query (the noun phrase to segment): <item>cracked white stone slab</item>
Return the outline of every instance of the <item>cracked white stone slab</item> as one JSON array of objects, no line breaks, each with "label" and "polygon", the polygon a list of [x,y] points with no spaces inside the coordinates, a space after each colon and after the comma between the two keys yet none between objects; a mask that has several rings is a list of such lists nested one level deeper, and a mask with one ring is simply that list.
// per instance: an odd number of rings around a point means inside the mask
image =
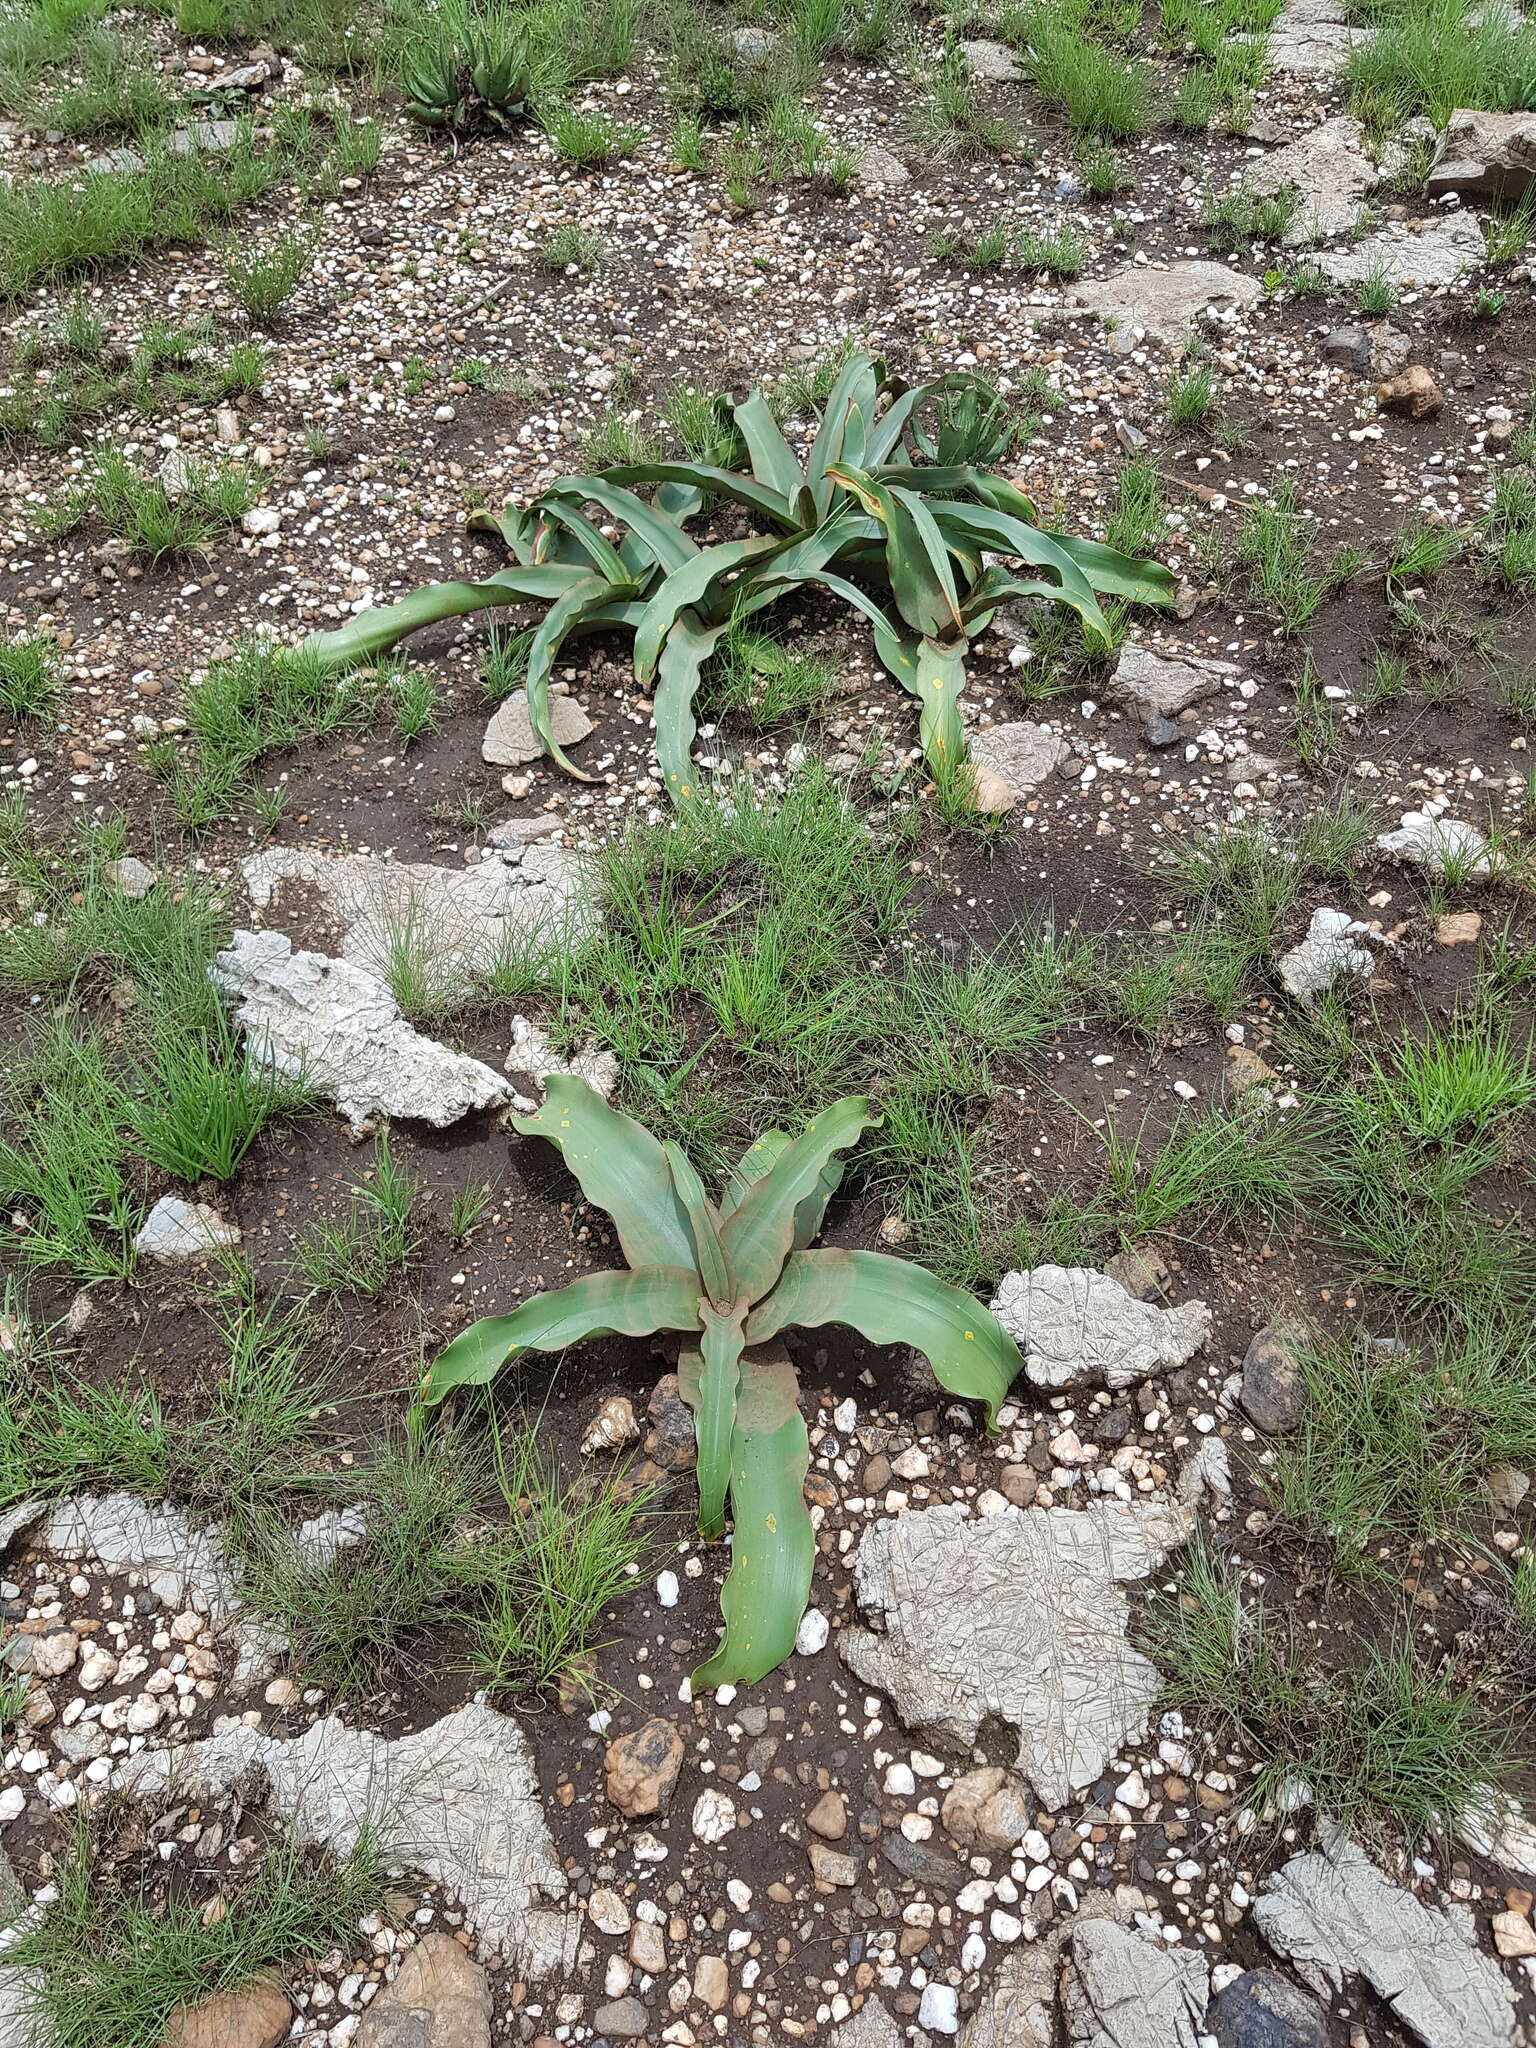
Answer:
[{"label": "cracked white stone slab", "polygon": [[391,963],[404,953],[444,987],[470,987],[476,972],[492,966],[512,946],[541,931],[579,936],[593,928],[597,915],[592,870],[580,853],[555,844],[519,843],[473,865],[454,869],[427,863],[398,862],[371,855],[332,856],[307,848],[268,847],[244,860],[241,872],[254,908],[267,910],[284,884],[298,883],[318,891],[326,913],[341,929],[339,957],[388,979]]},{"label": "cracked white stone slab", "polygon": [[483,1941],[534,1977],[553,1976],[574,1966],[580,1916],[563,1908],[567,1882],[544,1819],[531,1752],[515,1721],[473,1702],[416,1733],[391,1740],[327,1717],[290,1742],[241,1724],[175,1749],[146,1752],[119,1765],[111,1788],[157,1808],[186,1799],[210,1804],[234,1791],[249,1805],[263,1803],[305,1841],[345,1857],[368,1827],[381,1857],[424,1873],[462,1901],[469,1924]]},{"label": "cracked white stone slab", "polygon": [[1291,1858],[1266,1884],[1252,1907],[1252,1918],[1270,1947],[1293,1962],[1302,1979],[1322,1996],[1338,1995],[1347,1977],[1363,1977],[1425,2048],[1512,2048],[1517,2039],[1513,1990],[1496,1964],[1480,1950],[1460,1920],[1425,1905],[1410,1892],[1388,1880],[1361,1848],[1339,1830],[1325,1824],[1321,1849]]},{"label": "cracked white stone slab", "polygon": [[1106,279],[1085,281],[1070,288],[1068,302],[1142,331],[1170,347],[1181,347],[1190,339],[1198,322],[1205,316],[1246,311],[1264,295],[1261,281],[1211,260],[1191,260],[1174,263],[1165,269],[1131,263]]},{"label": "cracked white stone slab", "polygon": [[1321,252],[1315,260],[1324,274],[1335,285],[1357,286],[1377,277],[1398,286],[1414,285],[1426,289],[1450,284],[1486,261],[1486,241],[1475,215],[1454,213],[1432,223],[1416,235],[1397,225],[1344,248]]},{"label": "cracked white stone slab", "polygon": [[1024,1352],[1026,1376],[1034,1386],[1053,1392],[1089,1385],[1106,1385],[1116,1391],[1158,1372],[1177,1368],[1204,1346],[1211,1328],[1210,1309],[1199,1299],[1169,1309],[1133,1298],[1118,1282],[1092,1269],[1046,1265],[1004,1274],[989,1307]]},{"label": "cracked white stone slab", "polygon": [[1297,201],[1294,219],[1281,238],[1285,246],[1298,247],[1354,230],[1367,194],[1376,181],[1377,173],[1365,151],[1363,131],[1359,122],[1348,116],[1335,116],[1244,169],[1243,181],[1249,190],[1263,196],[1294,190]]},{"label": "cracked white stone slab", "polygon": [[1209,1965],[1193,1950],[1156,1943],[1107,1919],[1091,1921],[1074,1930],[1064,2000],[1069,2048],[1199,2048],[1210,1983]]},{"label": "cracked white stone slab", "polygon": [[859,1604],[871,1627],[845,1629],[837,1638],[843,1658],[863,1682],[889,1692],[903,1726],[968,1750],[987,1718],[998,1716],[1017,1733],[1017,1766],[1052,1807],[1094,1782],[1126,1739],[1140,1733],[1163,1682],[1152,1663],[1127,1641],[1128,1606],[1118,1582],[1145,1577],[1190,1533],[1191,1519],[1175,1502],[1099,1502],[1083,1510],[1049,1509],[974,1519],[958,1504],[911,1512],[875,1524],[860,1542],[854,1565]]},{"label": "cracked white stone slab", "polygon": [[441,1129],[473,1111],[504,1107],[513,1096],[509,1083],[485,1064],[423,1035],[405,1020],[390,989],[379,976],[350,962],[295,948],[277,931],[237,931],[210,971],[217,986],[234,999],[236,1018],[247,1034],[247,1060],[253,1071],[273,1070],[333,1099],[357,1136],[374,1127],[381,1118],[413,1118]]}]

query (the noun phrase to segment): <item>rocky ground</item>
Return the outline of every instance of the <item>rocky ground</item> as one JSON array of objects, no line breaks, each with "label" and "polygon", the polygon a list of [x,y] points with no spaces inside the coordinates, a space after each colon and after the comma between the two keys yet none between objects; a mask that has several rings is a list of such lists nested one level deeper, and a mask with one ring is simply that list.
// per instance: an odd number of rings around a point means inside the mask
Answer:
[{"label": "rocky ground", "polygon": [[[215,974],[235,1019],[333,1107],[261,1143],[232,1182],[146,1185],[129,1282],[17,1267],[83,1385],[145,1372],[171,1407],[207,1391],[199,1299],[234,1246],[270,1286],[367,1157],[352,1142],[387,1121],[433,1217],[404,1280],[327,1306],[355,1393],[403,1399],[425,1348],[610,1254],[570,1192],[501,1126],[557,1065],[621,1087],[619,1052],[555,1050],[539,999],[412,1017],[385,970],[401,915],[430,932],[436,999],[547,920],[601,925],[587,854],[635,819],[665,816],[648,709],[623,650],[584,642],[556,675],[562,738],[593,782],[565,780],[481,690],[482,625],[433,628],[410,647],[438,681],[434,722],[417,737],[365,720],[263,757],[255,781],[282,796],[184,831],[159,747],[181,745],[193,680],[253,632],[289,639],[491,558],[462,519],[583,467],[583,435],[650,427],[679,379],[713,392],[801,375],[853,337],[913,379],[978,365],[1034,417],[1010,471],[1067,528],[1102,535],[1123,514],[1127,462],[1154,470],[1158,499],[1140,546],[1176,571],[1180,596],[1107,656],[1055,667],[1032,622],[1001,619],[971,660],[969,732],[1010,805],[988,838],[947,832],[931,806],[912,855],[923,937],[948,948],[1042,917],[1144,948],[1188,919],[1152,871],[1163,851],[1271,815],[1293,823],[1352,793],[1373,819],[1349,880],[1312,881],[1285,910],[1266,989],[1171,1028],[1075,1027],[988,1114],[1009,1184],[1075,1200],[1094,1125],[1161,1136],[1185,1113],[1253,1096],[1284,1118],[1309,1089],[1293,1028],[1327,998],[1400,1022],[1450,1012],[1494,940],[1525,945],[1531,581],[1492,576],[1477,526],[1530,429],[1530,272],[1523,253],[1490,267],[1483,220],[1529,182],[1534,117],[1458,113],[1426,178],[1404,170],[1416,136],[1370,140],[1349,111],[1341,66],[1365,28],[1327,0],[1288,0],[1240,132],[1152,129],[1120,147],[1122,190],[1094,200],[1075,143],[990,38],[970,61],[1016,148],[966,159],[918,143],[916,89],[894,57],[828,57],[809,104],[859,166],[847,189],[792,179],[733,206],[715,175],[680,168],[655,55],[582,95],[637,131],[632,154],[583,171],[527,126],[450,147],[383,107],[379,165],[314,199],[314,261],[269,335],[256,388],[212,401],[163,388],[54,446],[8,438],[0,587],[9,631],[50,638],[65,672],[53,723],[0,719],[0,782],[46,831],[116,812],[127,820],[126,895],[210,877],[236,905]],[[217,1917],[277,1837],[345,1857],[367,1825],[391,1874],[354,1938],[182,2015],[178,2046],[379,2048],[827,2039],[836,2048],[1501,2048],[1536,2031],[1536,1835],[1490,1792],[1437,1832],[1345,1829],[1213,1716],[1171,1702],[1138,1618],[1208,1542],[1290,1616],[1311,1658],[1383,1636],[1400,1606],[1437,1656],[1503,1639],[1504,1585],[1528,1553],[1529,1477],[1516,1457],[1475,1472],[1477,1541],[1414,1540],[1365,1588],[1338,1589],[1265,1480],[1308,1416],[1298,1327],[1361,1315],[1372,1340],[1395,1341],[1400,1305],[1298,1231],[1168,1230],[1097,1268],[1044,1261],[990,1273],[986,1291],[1028,1362],[992,1440],[906,1356],[803,1340],[818,1570],[794,1658],[756,1687],[693,1698],[687,1677],[716,1626],[717,1558],[691,1535],[688,1418],[643,1343],[609,1342],[565,1363],[543,1412],[569,1464],[626,1456],[662,1488],[646,1560],[578,1691],[509,1712],[477,1695],[450,1640],[369,1710],[311,1685],[202,1518],[111,1490],[27,1502],[7,1470],[4,1662],[20,1689],[0,1762],[0,1835],[23,1928],[56,1906],[73,1826],[94,1814],[123,1869]],[[793,645],[836,664],[831,704],[777,730],[706,721],[700,766],[771,799],[819,755],[867,810],[897,775],[926,804],[909,706],[845,622],[809,602],[784,622]],[[256,501],[205,552],[154,567],[87,521],[55,536],[39,525],[102,443],[175,484],[189,455],[250,466]],[[211,317],[219,345],[246,332],[213,249],[184,248],[90,275],[77,287],[124,348],[152,321]],[[1358,548],[1295,637],[1239,566],[1245,513],[1293,487],[1316,567]],[[1082,274],[972,269],[931,252],[1005,212],[1021,232],[1074,231]],[[258,47],[246,91],[258,125],[354,90]],[[1299,195],[1276,234],[1213,247],[1211,201],[1232,188]],[[7,170],[67,179],[98,150],[6,124]],[[907,1244],[901,1207],[864,1190],[833,1216],[836,1242]],[[8,310],[12,383],[28,374],[21,345],[76,289],[62,284]],[[1396,566],[1392,537],[1417,527],[1464,542],[1440,574]],[[1216,411],[1176,426],[1167,394],[1182,363],[1210,368]],[[35,2046],[28,1981],[4,1971],[0,2040]],[[367,1528],[318,1510],[295,1540],[342,1558]],[[156,48],[178,78],[225,61],[156,21]],[[569,224],[602,241],[601,263],[551,270],[543,250]],[[1489,1681],[1496,1714],[1525,1714],[1529,1643]],[[1496,1192],[1513,1238],[1529,1167],[1520,1139]],[[453,1192],[480,1179],[490,1192],[478,1230],[446,1228]],[[342,1416],[324,1466],[350,1466],[369,1429]],[[6,997],[7,1045],[21,1048],[43,1004]],[[1376,686],[1378,649],[1403,651],[1407,687]],[[265,233],[300,208],[292,193],[251,211]],[[4,915],[24,926],[36,900],[11,882]]]}]

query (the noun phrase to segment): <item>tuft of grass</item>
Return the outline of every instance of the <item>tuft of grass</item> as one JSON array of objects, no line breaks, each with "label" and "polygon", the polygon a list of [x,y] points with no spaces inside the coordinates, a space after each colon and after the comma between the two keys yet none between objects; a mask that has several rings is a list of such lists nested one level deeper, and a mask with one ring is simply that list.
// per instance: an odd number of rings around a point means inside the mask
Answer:
[{"label": "tuft of grass", "polygon": [[963,230],[935,230],[927,239],[928,252],[937,259],[971,271],[985,271],[1000,268],[1008,261],[1015,248],[1015,232],[1005,217],[1000,217],[973,234]]},{"label": "tuft of grass", "polygon": [[1208,365],[1191,364],[1175,373],[1170,379],[1165,391],[1165,401],[1169,423],[1177,429],[1202,425],[1216,408],[1215,375]]},{"label": "tuft of grass", "polygon": [[317,231],[305,225],[284,225],[263,242],[228,239],[219,248],[220,267],[227,289],[251,323],[268,326],[292,297],[313,262],[319,239]]},{"label": "tuft of grass", "polygon": [[1516,13],[1475,7],[1475,0],[1388,0],[1370,9],[1375,35],[1351,51],[1345,72],[1353,111],[1374,134],[1385,135],[1417,116],[1426,116],[1437,130],[1443,129],[1456,109],[1474,107],[1498,111],[1527,109],[1536,95],[1536,35]]},{"label": "tuft of grass", "polygon": [[833,657],[799,653],[786,648],[770,635],[742,623],[732,627],[721,642],[707,679],[708,701],[722,711],[743,711],[759,728],[770,728],[791,718],[814,715],[826,709],[834,694],[839,665]]},{"label": "tuft of grass", "polygon": [[638,465],[658,460],[662,453],[661,439],[655,429],[636,411],[617,403],[605,408],[579,436],[579,452],[582,469],[592,471],[615,465]]},{"label": "tuft of grass", "polygon": [[1310,522],[1301,508],[1296,482],[1286,477],[1276,487],[1270,504],[1255,501],[1245,510],[1239,532],[1237,551],[1240,560],[1248,567],[1254,597],[1279,619],[1286,634],[1296,634],[1309,625],[1338,579],[1339,561],[1324,570],[1314,567]]},{"label": "tuft of grass", "polygon": [[552,232],[542,251],[542,261],[545,267],[555,273],[563,274],[574,270],[588,272],[598,269],[605,259],[607,251],[605,240],[600,234],[575,223],[563,223]]},{"label": "tuft of grass", "polygon": [[1020,233],[1014,243],[1017,260],[1025,268],[1067,278],[1078,277],[1086,263],[1090,252],[1085,239],[1069,224],[1064,223],[1045,231]]},{"label": "tuft of grass", "polygon": [[39,524],[46,531],[65,533],[94,515],[115,540],[154,563],[205,550],[215,535],[237,524],[256,501],[262,488],[255,473],[236,463],[217,464],[187,461],[177,485],[139,474],[118,449],[103,450],[93,468]]},{"label": "tuft of grass", "polygon": [[1258,195],[1241,186],[1208,200],[1201,217],[1213,248],[1236,250],[1253,243],[1279,241],[1295,221],[1298,204],[1297,194],[1292,187],[1271,195]]},{"label": "tuft of grass", "polygon": [[379,1295],[413,1256],[419,1239],[411,1217],[420,1184],[395,1161],[387,1128],[376,1138],[371,1172],[350,1186],[350,1204],[340,1222],[316,1221],[295,1247],[295,1265],[308,1284],[321,1293]]},{"label": "tuft of grass", "polygon": [[1144,62],[1094,36],[1082,0],[1052,0],[1030,9],[1010,8],[1003,17],[1003,32],[1020,50],[1037,91],[1046,103],[1061,110],[1076,135],[1101,141],[1130,140],[1146,131],[1152,119],[1150,73]]},{"label": "tuft of grass", "polygon": [[1299,1133],[1285,1121],[1238,1107],[1211,1111],[1179,1127],[1149,1158],[1143,1155],[1140,1134],[1124,1139],[1111,1123],[1103,1133],[1110,1200],[1119,1216],[1126,1243],[1198,1228],[1232,1228],[1254,1220],[1269,1228],[1299,1209],[1303,1143]]},{"label": "tuft of grass", "polygon": [[1261,1766],[1247,1804],[1263,1827],[1279,1830],[1297,1786],[1307,1787],[1318,1809],[1350,1832],[1386,1835],[1403,1842],[1448,1836],[1459,1817],[1486,1796],[1486,1786],[1508,1787],[1518,1769],[1503,1716],[1473,1667],[1417,1649],[1406,1635],[1384,1648],[1367,1646],[1348,1664],[1325,1665],[1263,1601],[1245,1603],[1237,1569],[1202,1540],[1187,1546],[1178,1580],[1143,1609],[1140,1630],[1145,1646],[1167,1677],[1167,1699],[1211,1715]]},{"label": "tuft of grass", "polygon": [[1139,554],[1155,550],[1163,538],[1166,525],[1166,508],[1156,462],[1148,458],[1138,458],[1125,462],[1116,475],[1114,504],[1106,526],[1106,539],[1111,547]]},{"label": "tuft of grass", "polygon": [[924,79],[926,90],[918,111],[919,135],[939,157],[975,158],[1007,148],[1011,137],[1002,121],[987,112],[967,58],[953,32],[949,30],[938,62]]},{"label": "tuft of grass", "polygon": [[40,1920],[18,1936],[16,1962],[37,1983],[34,2014],[48,2037],[78,2048],[113,2042],[115,2048],[160,2048],[177,2011],[218,1993],[238,1991],[271,1970],[318,1959],[329,1950],[355,1943],[358,1918],[383,1902],[384,1874],[367,1827],[346,1859],[320,1858],[293,1841],[278,1840],[233,1888],[221,1917],[205,1911],[209,1901],[197,1892],[157,1889],[158,1858],[145,1856],[139,1880],[124,1881],[119,1856],[104,1853],[90,1821],[81,1817],[54,1874],[55,1895]]},{"label": "tuft of grass", "polygon": [[1522,587],[1536,584],[1536,472],[1524,466],[1503,471],[1495,478],[1492,504],[1482,523],[1494,572],[1505,582]]},{"label": "tuft of grass", "polygon": [[0,711],[22,721],[43,721],[51,715],[60,684],[60,663],[57,647],[46,636],[20,636],[0,635]]},{"label": "tuft of grass", "polygon": [[633,153],[640,138],[640,131],[631,125],[617,123],[603,110],[586,110],[562,105],[552,111],[545,110],[540,123],[562,161],[584,168],[594,167]]},{"label": "tuft of grass", "polygon": [[1357,308],[1362,315],[1373,318],[1386,317],[1396,308],[1397,292],[1391,281],[1390,271],[1383,262],[1373,265],[1358,287]]}]

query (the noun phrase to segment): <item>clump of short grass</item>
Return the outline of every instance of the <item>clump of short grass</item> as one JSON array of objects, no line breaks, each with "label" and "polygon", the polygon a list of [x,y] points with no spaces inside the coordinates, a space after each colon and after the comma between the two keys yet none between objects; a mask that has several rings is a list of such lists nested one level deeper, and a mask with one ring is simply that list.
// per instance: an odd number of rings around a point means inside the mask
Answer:
[{"label": "clump of short grass", "polygon": [[43,530],[55,534],[70,531],[94,516],[114,539],[154,563],[202,551],[221,532],[238,524],[260,495],[261,485],[256,473],[236,462],[212,463],[188,460],[175,484],[141,474],[118,449],[107,449],[97,457],[94,467],[38,520]]},{"label": "clump of short grass", "polygon": [[733,627],[722,640],[706,680],[707,700],[720,711],[746,712],[754,725],[768,729],[790,718],[812,716],[824,710],[834,695],[839,665],[832,656],[796,652],[770,636],[743,623]]},{"label": "clump of short grass", "polygon": [[1017,259],[1024,268],[1066,278],[1076,277],[1083,269],[1090,253],[1086,241],[1070,224],[1064,223],[1046,230],[1022,232],[1016,237],[1015,248]]},{"label": "clump of short grass", "polygon": [[1048,4],[1004,11],[1002,32],[1018,47],[1038,93],[1049,105],[1059,108],[1076,134],[1099,141],[1131,140],[1146,130],[1152,118],[1150,75],[1144,62],[1096,38],[1083,0],[1048,0]]},{"label": "clump of short grass", "polygon": [[1209,365],[1196,362],[1184,365],[1170,377],[1164,393],[1169,425],[1180,429],[1202,426],[1217,408],[1215,376]]},{"label": "clump of short grass", "polygon": [[39,1921],[20,1935],[16,1948],[19,1965],[37,1986],[34,2011],[50,2037],[83,2048],[160,2048],[176,2012],[216,1994],[238,1991],[273,1969],[319,1959],[326,1951],[355,1942],[358,1918],[382,1905],[386,1881],[368,1827],[346,1859],[324,1858],[280,1837],[229,1890],[223,1914],[212,1914],[200,1892],[160,1891],[158,1858],[145,1858],[139,1879],[125,1881],[118,1855],[101,1855],[100,1823],[81,1818],[54,1875],[55,1896]]},{"label": "clump of short grass", "polygon": [[1495,479],[1492,504],[1482,523],[1492,568],[1502,581],[1519,586],[1536,585],[1536,472],[1524,465],[1501,472]]},{"label": "clump of short grass", "polygon": [[1362,1646],[1348,1662],[1323,1663],[1262,1600],[1244,1600],[1239,1572],[1203,1540],[1188,1546],[1179,1578],[1142,1609],[1139,1634],[1166,1678],[1169,1703],[1200,1709],[1261,1765],[1247,1803],[1263,1829],[1279,1830],[1299,1785],[1308,1788],[1316,1808],[1352,1833],[1367,1831],[1406,1841],[1447,1836],[1460,1816],[1517,1774],[1506,1706],[1502,1715],[1473,1666],[1418,1648],[1406,1633],[1385,1647]]},{"label": "clump of short grass", "polygon": [[562,160],[583,168],[595,167],[633,153],[641,132],[631,125],[619,123],[601,109],[583,109],[563,105],[552,111],[546,111],[541,120],[544,131]]},{"label": "clump of short grass", "polygon": [[1298,205],[1297,195],[1292,187],[1267,195],[1256,194],[1245,187],[1239,187],[1208,199],[1202,213],[1202,223],[1214,248],[1236,250],[1255,242],[1279,241],[1294,222]]},{"label": "clump of short grass", "polygon": [[1363,557],[1354,549],[1339,549],[1327,566],[1317,567],[1311,538],[1312,524],[1301,507],[1298,487],[1287,477],[1276,486],[1270,503],[1254,501],[1244,513],[1237,542],[1238,559],[1248,568],[1254,597],[1278,618],[1286,634],[1297,634],[1312,622],[1327,595],[1362,565]]},{"label": "clump of short grass", "polygon": [[940,57],[923,80],[925,88],[918,112],[918,126],[921,137],[939,157],[975,158],[1008,148],[1011,137],[1003,121],[989,113],[961,45],[952,32],[948,34]]},{"label": "clump of short grass", "polygon": [[349,1204],[340,1221],[316,1220],[295,1246],[294,1265],[309,1286],[321,1293],[379,1295],[411,1259],[419,1245],[419,1231],[412,1216],[420,1185],[396,1160],[387,1128],[376,1139],[371,1170],[349,1188]]},{"label": "clump of short grass", "polygon": [[1352,50],[1345,70],[1353,109],[1372,132],[1385,135],[1421,114],[1441,130],[1456,109],[1474,107],[1498,111],[1528,108],[1536,75],[1536,36],[1517,15],[1474,8],[1473,0],[1387,0],[1371,9],[1375,34]]},{"label": "clump of short grass", "polygon": [[566,273],[572,270],[592,271],[600,267],[606,256],[606,243],[601,235],[576,223],[563,223],[552,232],[542,251],[542,260],[546,268],[557,273]]},{"label": "clump of short grass", "polygon": [[318,246],[318,234],[306,225],[285,225],[263,241],[228,239],[220,246],[220,266],[227,289],[250,321],[259,325],[270,324],[290,300],[311,265]]},{"label": "clump of short grass", "polygon": [[23,721],[43,721],[51,714],[60,685],[60,659],[55,643],[43,636],[6,636],[0,636],[0,712]]}]

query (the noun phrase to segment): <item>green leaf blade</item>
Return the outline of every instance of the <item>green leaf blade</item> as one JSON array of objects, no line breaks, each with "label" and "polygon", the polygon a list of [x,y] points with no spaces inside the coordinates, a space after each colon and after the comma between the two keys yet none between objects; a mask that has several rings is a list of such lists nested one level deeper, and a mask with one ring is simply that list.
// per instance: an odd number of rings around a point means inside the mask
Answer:
[{"label": "green leaf blade", "polygon": [[506,1317],[483,1318],[450,1342],[430,1365],[418,1397],[424,1406],[433,1407],[458,1387],[488,1384],[504,1366],[525,1351],[555,1352],[596,1335],[641,1336],[662,1329],[695,1330],[699,1320],[698,1276],[688,1268],[642,1267],[626,1272],[602,1272],[589,1275],[556,1292],[535,1296]]},{"label": "green leaf blade", "polygon": [[753,1304],[773,1288],[793,1247],[799,1205],[818,1195],[833,1154],[855,1144],[865,1128],[877,1122],[866,1097],[848,1097],[836,1102],[810,1122],[803,1133],[780,1151],[763,1175],[754,1182],[723,1226],[722,1241],[735,1278],[738,1300]]},{"label": "green leaf blade", "polygon": [[545,1102],[536,1114],[514,1119],[515,1128],[524,1135],[542,1137],[557,1146],[588,1200],[607,1212],[614,1223],[625,1258],[632,1267],[662,1266],[695,1268],[696,1256],[687,1214],[679,1200],[663,1148],[644,1126],[611,1106],[585,1082],[572,1075],[551,1074],[546,1081]]},{"label": "green leaf blade", "polygon": [[995,1427],[996,1413],[1024,1362],[1016,1344],[989,1311],[973,1297],[913,1263],[870,1251],[797,1251],[787,1258],[779,1285],[748,1319],[747,1342],[762,1343],[790,1325],[813,1327],[830,1322],[847,1324],[876,1344],[908,1343],[926,1356],[940,1385],[963,1398],[980,1400],[986,1405],[988,1428]]},{"label": "green leaf blade", "polygon": [[726,1494],[732,1478],[732,1438],[735,1430],[743,1339],[744,1312],[718,1314],[708,1302],[700,1302],[703,1333],[697,1376],[679,1374],[680,1390],[694,1407],[700,1532],[706,1540],[716,1541],[724,1532]]}]

